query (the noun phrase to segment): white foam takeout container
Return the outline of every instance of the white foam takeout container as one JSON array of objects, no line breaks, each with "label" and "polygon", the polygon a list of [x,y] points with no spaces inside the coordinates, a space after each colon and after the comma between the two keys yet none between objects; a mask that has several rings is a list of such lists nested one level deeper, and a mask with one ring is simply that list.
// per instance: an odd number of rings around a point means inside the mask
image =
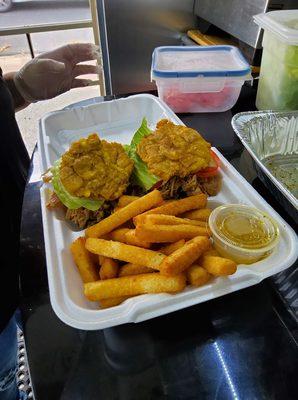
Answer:
[{"label": "white foam takeout container", "polygon": [[[280,229],[280,242],[276,249],[268,258],[248,266],[240,265],[236,273],[229,277],[216,278],[204,286],[197,288],[188,286],[183,292],[174,295],[164,294],[140,295],[127,300],[116,307],[100,310],[97,303],[88,301],[84,296],[82,282],[69,250],[70,243],[84,232],[74,232],[63,220],[59,220],[46,206],[48,191],[47,185],[41,186],[41,201],[47,269],[51,303],[56,314],[64,322],[73,327],[86,330],[96,330],[131,322],[140,322],[196,304],[257,284],[266,278],[291,266],[297,257],[297,241],[295,233],[283,219],[278,215],[217,150],[213,149],[219,157],[222,165],[221,170],[223,181],[222,190],[209,204],[228,203],[240,203],[254,206],[265,211],[277,221]],[[154,95],[140,94],[126,98],[50,113],[41,119],[38,143],[42,171],[46,171],[68,148],[70,143],[93,132],[98,132],[101,138],[126,144],[130,142],[132,136],[139,126],[143,117],[147,118],[149,125],[153,128],[160,119],[167,118],[177,124],[184,124],[167,106]]]}]

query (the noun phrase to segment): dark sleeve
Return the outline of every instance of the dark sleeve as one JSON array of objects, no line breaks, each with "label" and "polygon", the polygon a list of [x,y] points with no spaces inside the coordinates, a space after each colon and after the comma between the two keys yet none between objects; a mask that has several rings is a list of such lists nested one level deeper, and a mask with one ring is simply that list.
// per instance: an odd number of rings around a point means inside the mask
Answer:
[{"label": "dark sleeve", "polygon": [[[14,188],[13,192],[17,192],[22,196],[29,166],[29,157],[18,127],[16,123],[13,100],[11,94],[2,76],[2,71],[0,67],[0,138],[1,142],[0,151],[0,174],[5,175],[1,178],[5,180],[9,179],[13,184]],[[6,170],[6,174],[3,174],[2,169]]]},{"label": "dark sleeve", "polygon": [[0,68],[0,196],[1,226],[2,238],[0,242],[1,253],[0,272],[0,333],[8,321],[17,305],[18,299],[18,284],[19,262],[18,254],[20,225],[22,202],[29,164],[29,157],[23,141],[15,119],[13,99],[9,90],[2,76],[2,72]]}]

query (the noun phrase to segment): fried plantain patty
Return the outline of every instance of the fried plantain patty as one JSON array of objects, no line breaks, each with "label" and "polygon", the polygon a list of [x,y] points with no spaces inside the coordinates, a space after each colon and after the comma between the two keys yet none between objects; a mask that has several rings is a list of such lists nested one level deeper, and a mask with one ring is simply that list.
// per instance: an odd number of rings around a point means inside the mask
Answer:
[{"label": "fried plantain patty", "polygon": [[94,133],[85,138],[72,143],[68,151],[62,157],[60,168],[60,178],[62,183],[68,192],[74,196],[95,199],[113,200],[119,198],[123,193],[128,185],[129,178],[133,169],[133,162],[127,155],[124,150],[122,145],[118,143],[110,143],[104,140],[100,140],[97,134]]},{"label": "fried plantain patty", "polygon": [[177,176],[183,178],[198,171],[207,167],[211,159],[210,152],[211,145],[206,141],[193,129],[180,125],[176,125],[165,119],[158,122],[156,129],[153,133],[142,139],[137,148],[137,152],[141,159],[147,164],[149,171],[163,180],[166,181],[172,177]]}]

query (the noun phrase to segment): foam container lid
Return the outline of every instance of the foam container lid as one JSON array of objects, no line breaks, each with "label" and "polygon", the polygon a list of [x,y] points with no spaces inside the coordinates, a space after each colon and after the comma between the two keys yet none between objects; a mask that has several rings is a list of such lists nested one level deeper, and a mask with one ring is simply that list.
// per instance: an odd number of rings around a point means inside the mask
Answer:
[{"label": "foam container lid", "polygon": [[[99,309],[98,303],[88,301],[83,294],[83,284],[70,252],[69,247],[72,241],[85,233],[72,231],[65,221],[57,218],[52,211],[47,210],[46,204],[49,194],[49,189],[45,183],[40,189],[43,226],[48,278],[51,304],[58,317],[67,324],[73,327],[86,330],[100,329],[131,322],[139,322],[207,301],[258,283],[267,277],[286,269],[294,263],[297,257],[297,239],[294,231],[264,200],[217,150],[213,148],[220,159],[223,182],[221,191],[207,203],[209,207],[214,208],[219,204],[236,203],[251,205],[265,211],[276,220],[280,230],[280,241],[276,249],[268,258],[248,266],[240,265],[234,275],[227,277],[215,278],[207,284],[197,288],[189,286],[182,292],[174,295],[166,294],[149,294],[133,297],[119,305],[108,309]],[[147,118],[149,126],[153,128],[160,119],[167,118],[178,125],[184,123],[171,111],[169,107],[155,96],[143,94],[120,99],[50,113],[41,119],[38,142],[41,170],[46,171],[68,148],[70,143],[93,132],[98,132],[101,138],[126,144],[130,143],[131,138],[140,125],[143,117]]]}]

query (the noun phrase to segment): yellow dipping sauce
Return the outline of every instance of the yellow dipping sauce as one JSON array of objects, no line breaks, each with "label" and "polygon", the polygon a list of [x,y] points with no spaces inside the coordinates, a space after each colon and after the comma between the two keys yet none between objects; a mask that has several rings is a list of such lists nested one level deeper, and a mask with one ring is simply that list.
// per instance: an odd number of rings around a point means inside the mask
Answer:
[{"label": "yellow dipping sauce", "polygon": [[278,242],[279,232],[277,225],[267,214],[257,209],[244,205],[235,204],[235,205],[220,206],[211,213],[209,221],[211,230],[213,234],[214,245],[221,255],[230,258],[239,263],[250,264],[259,260],[267,256],[273,249]]},{"label": "yellow dipping sauce", "polygon": [[241,215],[235,212],[233,212],[221,218],[219,217],[216,223],[219,231],[228,240],[232,243],[237,246],[249,248],[260,248],[265,246],[269,244],[272,240],[272,233],[274,236],[274,232],[270,231],[264,222],[262,218],[254,216],[245,215]]}]

